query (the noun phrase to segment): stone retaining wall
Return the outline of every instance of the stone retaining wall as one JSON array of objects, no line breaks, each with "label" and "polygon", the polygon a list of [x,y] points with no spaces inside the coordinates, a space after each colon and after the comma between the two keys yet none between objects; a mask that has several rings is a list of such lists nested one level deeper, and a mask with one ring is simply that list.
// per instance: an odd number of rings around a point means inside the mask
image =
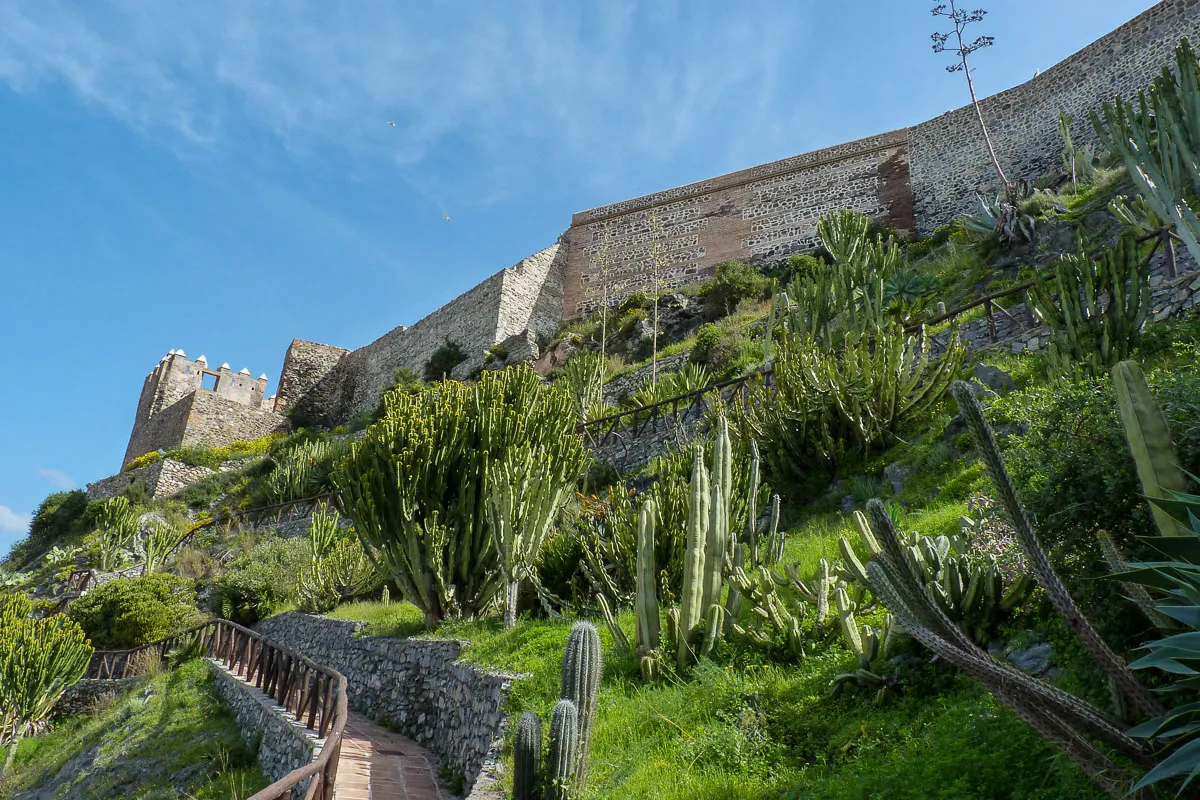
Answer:
[{"label": "stone retaining wall", "polygon": [[124,471],[87,485],[87,496],[89,501],[106,500],[123,492],[136,482],[143,485],[150,497],[163,498],[172,496],[186,487],[213,473],[211,469],[201,466],[193,466],[171,459],[163,459],[146,466]]},{"label": "stone retaining wall", "polygon": [[[253,747],[257,747],[257,761],[266,778],[272,783],[281,779],[295,769],[311,764],[319,753],[322,740],[258,688],[233,675],[217,662],[209,660],[215,688],[237,720],[244,739]],[[302,799],[309,783],[306,779],[291,792],[294,800]]]},{"label": "stone retaining wall", "polygon": [[436,754],[451,771],[463,775],[465,786],[482,789],[494,779],[507,720],[504,706],[511,683],[517,676],[488,672],[456,660],[469,643],[455,640],[359,636],[363,623],[332,620],[291,611],[259,622],[258,632],[283,646],[301,652],[316,662],[339,671],[347,678],[350,707],[396,730]]},{"label": "stone retaining wall", "polygon": [[98,705],[115,699],[139,682],[139,677],[114,680],[108,679],[83,679],[67,689],[53,708],[51,714],[52,718],[66,718],[88,714]]}]

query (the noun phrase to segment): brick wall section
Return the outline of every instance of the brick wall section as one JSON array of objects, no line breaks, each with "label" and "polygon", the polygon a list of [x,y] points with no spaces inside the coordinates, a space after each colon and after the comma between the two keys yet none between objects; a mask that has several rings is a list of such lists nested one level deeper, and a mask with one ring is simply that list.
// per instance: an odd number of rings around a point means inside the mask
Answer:
[{"label": "brick wall section", "polygon": [[816,223],[822,213],[847,207],[887,221],[902,231],[913,229],[911,194],[908,190],[907,134],[900,130],[793,157],[647,196],[575,214],[567,235],[569,243],[563,305],[564,318],[573,318],[596,310],[602,301],[603,285],[597,258],[606,246],[611,260],[609,296],[614,303],[630,292],[649,289],[647,263],[651,242],[651,217],[661,225],[669,266],[661,276],[664,286],[674,288],[709,277],[720,262],[733,258],[752,262],[775,259],[814,247]]},{"label": "brick wall section", "polygon": [[[1062,140],[1057,126],[1060,109],[1074,116],[1071,135],[1078,145],[1095,139],[1086,113],[1118,95],[1130,100],[1174,60],[1174,50],[1180,38],[1188,35],[1195,44],[1200,32],[1200,4],[1195,0],[1164,0],[1119,28],[1023,84],[983,100],[981,105],[1002,165],[1011,178],[1035,178],[1061,170]],[[965,106],[909,129],[909,157],[917,227],[922,234],[974,210],[976,190],[997,186],[996,177],[980,133],[973,106]]]},{"label": "brick wall section", "polygon": [[[309,424],[332,426],[344,423],[376,407],[383,392],[393,384],[395,369],[404,367],[421,372],[429,358],[448,339],[461,345],[469,359],[454,370],[453,377],[463,377],[482,364],[487,347],[528,331],[548,334],[556,330],[562,319],[562,288],[567,255],[557,243],[497,273],[411,326],[393,329],[375,341],[345,355],[298,398],[289,397],[287,402],[295,404],[297,417]],[[285,361],[284,375],[295,372]]]}]

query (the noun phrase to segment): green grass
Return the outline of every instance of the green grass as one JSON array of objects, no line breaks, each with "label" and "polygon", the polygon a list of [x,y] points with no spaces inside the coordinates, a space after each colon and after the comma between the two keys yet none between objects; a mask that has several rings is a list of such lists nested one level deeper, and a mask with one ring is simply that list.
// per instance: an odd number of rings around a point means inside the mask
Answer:
[{"label": "green grass", "polygon": [[0,798],[36,787],[57,797],[84,800],[220,800],[248,797],[268,784],[254,762],[254,754],[241,738],[236,721],[213,690],[208,664],[198,659],[150,679],[95,715],[68,719],[45,733],[21,741],[13,773],[0,790]]},{"label": "green grass", "polygon": [[[615,656],[608,630],[599,625],[606,659],[592,749],[587,798],[731,799],[802,798],[1087,798],[1097,797],[1084,778],[967,676],[935,672],[923,663],[877,706],[869,696],[852,690],[830,697],[830,680],[853,665],[853,657],[837,643],[796,664],[769,663],[757,652],[728,643],[684,680],[671,677],[659,683],[644,684],[631,659]],[[529,710],[546,719],[558,695],[561,657],[572,622],[523,619],[508,633],[494,620],[445,624],[437,635],[471,640],[463,659],[479,666],[529,675],[514,684],[507,711],[514,716]],[[341,608],[335,616],[368,620],[368,631],[397,630],[417,619],[411,606],[358,604]],[[798,553],[818,537],[793,536],[787,552]],[[618,620],[631,636],[633,616],[625,611]]]}]

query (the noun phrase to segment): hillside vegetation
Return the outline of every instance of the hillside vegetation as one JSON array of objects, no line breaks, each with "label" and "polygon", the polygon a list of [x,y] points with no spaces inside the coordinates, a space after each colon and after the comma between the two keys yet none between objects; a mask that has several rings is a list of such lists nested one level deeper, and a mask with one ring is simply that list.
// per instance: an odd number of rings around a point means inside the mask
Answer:
[{"label": "hillside vegetation", "polygon": [[[136,487],[102,504],[69,492],[48,498],[0,576],[0,586],[38,598],[40,615],[64,611],[97,645],[132,648],[216,614],[249,624],[289,608],[366,622],[372,636],[448,636],[472,641],[468,661],[529,676],[513,684],[505,762],[515,798],[1063,798],[1171,796],[1200,768],[1193,704],[1200,552],[1200,399],[1200,314],[1155,315],[1152,284],[1161,284],[1169,240],[1184,270],[1200,262],[1200,221],[1191,213],[1200,187],[1200,131],[1180,109],[1200,108],[1196,54],[1181,45],[1178,80],[1163,78],[1142,109],[1119,104],[1094,121],[1107,152],[1064,146],[1072,174],[981,201],[981,212],[918,241],[902,242],[857,213],[832,212],[820,219],[818,252],[767,265],[722,264],[714,278],[676,293],[637,292],[544,343],[557,360],[543,377],[526,365],[482,370],[469,381],[425,382],[403,373],[370,417],[342,430],[306,431],[178,457],[208,463],[247,459],[167,500],[152,500]],[[773,389],[754,382],[744,402],[718,403],[660,455],[626,475],[587,457],[577,424],[763,369],[773,371]],[[62,725],[20,746],[18,786],[60,787],[78,779],[93,796],[139,796],[114,765],[104,728],[127,724],[135,740],[144,716],[134,695],[119,709]],[[166,771],[185,769],[169,731],[224,722],[204,696],[197,666],[187,665],[148,684]],[[1011,288],[996,314],[1025,302],[1048,329],[1049,344],[970,351],[957,333],[986,311],[979,305],[950,320],[944,311]],[[292,539],[228,514],[314,496],[329,500]],[[234,766],[212,767],[221,745],[188,755],[187,781],[252,781]],[[64,579],[83,570],[133,572],[75,599]],[[185,707],[171,700],[182,684],[198,698]],[[190,742],[225,741],[216,729]]]}]

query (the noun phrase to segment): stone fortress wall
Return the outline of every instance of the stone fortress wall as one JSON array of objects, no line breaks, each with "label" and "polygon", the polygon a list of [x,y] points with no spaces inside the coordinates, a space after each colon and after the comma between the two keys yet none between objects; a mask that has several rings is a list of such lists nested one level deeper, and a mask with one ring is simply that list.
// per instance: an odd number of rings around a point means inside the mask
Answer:
[{"label": "stone fortress wall", "polygon": [[[1130,101],[1173,61],[1175,48],[1184,35],[1200,45],[1200,4],[1195,0],[1164,0],[1100,39],[1016,87],[984,99],[980,105],[1002,166],[1011,178],[1031,178],[1062,170],[1062,139],[1057,125],[1060,109],[1073,116],[1072,137],[1077,144],[1096,141],[1087,113],[1118,95]],[[979,133],[975,109],[968,105],[908,129],[911,182],[918,233],[923,235],[974,209],[976,191],[997,186],[996,174]]]},{"label": "stone fortress wall", "polygon": [[[557,243],[494,275],[410,327],[397,327],[356,351],[295,339],[286,353],[274,402],[240,376],[210,393],[199,387],[194,363],[171,353],[146,380],[124,463],[148,451],[190,444],[211,446],[287,428],[288,415],[307,424],[339,425],[375,408],[399,367],[420,371],[432,353],[447,340],[457,342],[469,356],[451,375],[462,378],[483,364],[488,347],[503,343],[509,363],[538,356],[536,339],[599,307],[607,283],[610,303],[651,286],[650,246],[661,247],[660,288],[672,288],[709,277],[720,262],[733,258],[761,264],[813,248],[819,215],[840,208],[859,210],[902,231],[924,234],[970,210],[976,192],[995,186],[995,175],[969,105],[921,124],[578,213]],[[1119,94],[1130,98],[1171,62],[1178,39],[1200,35],[1200,0],[1163,0],[1124,25],[1023,84],[982,101],[1001,159],[1015,177],[1036,178],[1060,169],[1059,109],[1074,115],[1073,134],[1079,143],[1093,139],[1086,113]]]}]

